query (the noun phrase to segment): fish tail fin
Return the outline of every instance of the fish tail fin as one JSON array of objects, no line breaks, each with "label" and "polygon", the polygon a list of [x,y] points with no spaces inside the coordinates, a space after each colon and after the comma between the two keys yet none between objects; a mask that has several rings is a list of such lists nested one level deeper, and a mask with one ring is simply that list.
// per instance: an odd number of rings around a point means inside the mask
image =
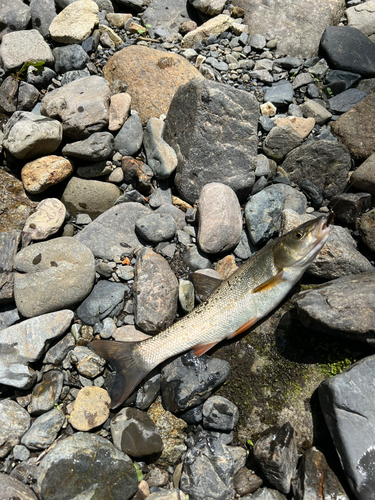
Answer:
[{"label": "fish tail fin", "polygon": [[133,391],[143,379],[152,369],[145,367],[141,359],[137,354],[138,346],[139,342],[123,342],[103,340],[89,342],[88,346],[98,355],[110,363],[116,372],[116,377],[111,390],[111,408],[115,409],[130,396]]}]

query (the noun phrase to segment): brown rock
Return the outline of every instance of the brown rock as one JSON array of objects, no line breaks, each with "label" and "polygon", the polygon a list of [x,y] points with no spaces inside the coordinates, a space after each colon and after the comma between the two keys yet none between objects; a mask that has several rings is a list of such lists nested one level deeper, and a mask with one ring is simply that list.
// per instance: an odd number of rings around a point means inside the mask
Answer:
[{"label": "brown rock", "polygon": [[184,36],[185,35],[190,32],[196,29],[197,27],[197,23],[193,21],[189,20],[191,21],[187,21],[180,24],[179,29],[179,33]]},{"label": "brown rock", "polygon": [[215,267],[215,271],[221,276],[219,277],[223,280],[226,279],[230,276],[236,271],[238,267],[236,264],[235,259],[233,255],[228,255],[216,263]]},{"label": "brown rock", "polygon": [[0,232],[15,230],[22,230],[26,220],[35,210],[37,203],[32,202],[26,195],[22,182],[11,175],[0,169]]},{"label": "brown rock", "polygon": [[359,227],[361,239],[372,252],[375,252],[375,209],[374,209],[364,214],[363,214],[360,220],[360,227]]},{"label": "brown rock", "polygon": [[375,93],[371,94],[338,118],[332,125],[332,131],[336,138],[346,145],[354,158],[364,161],[375,152]]},{"label": "brown rock", "polygon": [[110,100],[109,113],[109,122],[108,131],[116,131],[120,129],[129,115],[130,111],[131,103],[131,96],[127,93],[120,93],[112,96]]},{"label": "brown rock", "polygon": [[303,139],[307,137],[315,126],[315,119],[311,117],[312,118],[304,118],[292,116],[287,117],[278,119],[277,122],[277,126],[290,125]]},{"label": "brown rock", "polygon": [[93,386],[88,386],[80,390],[74,403],[74,407],[69,419],[70,424],[77,430],[82,431],[88,431],[103,424],[109,416],[110,411],[109,411],[111,399],[107,391],[101,388]]},{"label": "brown rock", "polygon": [[364,191],[375,195],[375,153],[374,153],[354,171],[350,179],[353,186]]},{"label": "brown rock", "polygon": [[172,53],[168,53],[142,46],[131,46],[123,49],[110,58],[103,70],[105,78],[110,82],[112,89],[127,87],[127,92],[131,95],[133,108],[137,110],[144,126],[148,121],[150,117],[158,117],[162,114],[166,114],[175,92],[179,86],[194,78],[204,78],[197,69],[183,57]]},{"label": "brown rock", "polygon": [[124,173],[124,180],[127,184],[131,184],[139,191],[144,195],[148,195],[152,192],[153,188],[151,181],[152,181],[152,172],[147,167],[145,163],[140,160],[134,158],[130,156],[124,156],[121,161],[121,167]]},{"label": "brown rock", "polygon": [[69,160],[63,157],[52,155],[37,159],[26,164],[21,171],[21,178],[26,191],[35,194],[43,192],[50,187],[59,183],[65,179],[73,173],[73,168]]},{"label": "brown rock", "polygon": [[110,23],[111,25],[121,29],[124,28],[126,22],[130,19],[132,19],[132,15],[131,14],[117,13],[107,13],[106,18]]}]

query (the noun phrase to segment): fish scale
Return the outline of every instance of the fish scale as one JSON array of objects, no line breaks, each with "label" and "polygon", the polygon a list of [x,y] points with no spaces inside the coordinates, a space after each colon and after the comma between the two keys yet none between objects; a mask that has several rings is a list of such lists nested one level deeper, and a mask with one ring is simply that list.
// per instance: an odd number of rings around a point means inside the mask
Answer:
[{"label": "fish scale", "polygon": [[282,301],[301,277],[306,269],[319,252],[329,235],[330,216],[323,216],[305,223],[262,248],[213,291],[207,301],[201,303],[189,314],[156,336],[140,342],[93,341],[89,345],[94,351],[112,364],[116,371],[116,376],[111,395],[113,408],[119,406],[131,393],[139,383],[152,369],[171,357],[192,349],[200,356],[219,342],[243,332],[269,313]]}]

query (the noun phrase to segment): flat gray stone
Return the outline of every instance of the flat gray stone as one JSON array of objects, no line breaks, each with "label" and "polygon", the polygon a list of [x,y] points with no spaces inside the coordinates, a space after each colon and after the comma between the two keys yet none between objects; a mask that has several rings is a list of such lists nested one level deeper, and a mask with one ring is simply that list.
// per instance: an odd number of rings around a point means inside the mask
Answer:
[{"label": "flat gray stone", "polygon": [[92,134],[85,140],[67,144],[62,150],[62,154],[83,160],[90,161],[102,161],[107,159],[112,156],[113,152],[114,140],[113,135],[109,132],[97,132]]},{"label": "flat gray stone", "polygon": [[55,440],[65,420],[64,414],[61,410],[53,409],[35,419],[29,430],[23,435],[21,443],[31,450],[39,450],[48,448]]},{"label": "flat gray stone", "polygon": [[173,272],[165,259],[148,248],[144,248],[138,252],[135,268],[134,295],[134,312],[136,325],[144,331],[148,333],[156,333],[165,329],[173,323],[177,311],[178,291],[178,282]]},{"label": "flat gray stone", "polygon": [[[42,100],[41,114],[61,121],[63,126],[64,135],[74,140],[86,139],[90,134],[100,131],[108,125],[109,117],[109,109],[110,91],[108,81],[98,76],[89,76],[67,84],[62,87],[47,93]],[[95,3],[88,0],[79,0],[83,2]]]},{"label": "flat gray stone", "polygon": [[32,25],[32,28],[37,30],[43,37],[47,37],[49,34],[49,27],[51,23],[56,16],[56,9],[54,0],[30,0],[30,9]]},{"label": "flat gray stone", "polygon": [[119,262],[123,259],[119,258],[124,254],[130,255],[133,251],[135,247],[142,243],[135,232],[135,223],[139,218],[152,212],[149,208],[145,207],[139,203],[131,202],[119,204],[111,208],[101,215],[74,237],[91,249],[95,257]]},{"label": "flat gray stone", "polygon": [[21,314],[26,317],[33,317],[50,312],[65,309],[73,308],[90,293],[95,279],[95,261],[92,253],[85,245],[73,238],[61,237],[27,247],[17,254],[14,265],[15,272],[15,287],[14,291],[16,305]]},{"label": "flat gray stone", "polygon": [[127,120],[126,120],[117,134],[114,141],[114,150],[119,152],[124,156],[132,156],[136,154],[140,149],[142,145],[143,139],[143,132],[142,123],[138,113],[132,109],[131,114]]},{"label": "flat gray stone", "polygon": [[164,139],[176,152],[178,160],[175,179],[175,184],[181,196],[190,203],[196,203],[203,185],[217,181],[230,186],[241,200],[247,196],[255,180],[254,171],[256,167],[257,145],[258,103],[252,95],[225,85],[200,79],[195,79],[179,87],[172,100],[165,123]]},{"label": "flat gray stone", "polygon": [[198,202],[199,220],[198,243],[202,251],[211,254],[223,252],[233,249],[238,243],[240,239],[242,230],[242,216],[239,202],[235,193],[229,186],[216,182],[205,185],[201,191]]},{"label": "flat gray stone", "polygon": [[89,295],[76,310],[76,314],[85,324],[93,325],[101,321],[108,316],[113,317],[117,316],[123,309],[124,305],[124,294],[128,291],[128,287],[120,283],[115,283],[107,281],[99,281],[94,287]]},{"label": "flat gray stone", "polygon": [[3,146],[13,155],[19,159],[27,159],[39,156],[52,154],[58,148],[62,140],[62,136],[63,132],[61,123],[59,121],[35,114],[31,112],[21,111],[15,111],[4,127],[4,131]]},{"label": "flat gray stone", "polygon": [[375,478],[373,472],[374,455],[373,438],[375,431],[375,391],[373,375],[375,367],[375,356],[369,356],[356,363],[340,374],[323,381],[319,388],[319,394],[320,404],[329,430],[347,479],[356,498],[363,500],[372,500],[375,486]]},{"label": "flat gray stone", "polygon": [[143,137],[143,143],[147,159],[147,163],[154,173],[155,177],[158,179],[166,179],[173,173],[177,166],[177,157],[174,149],[167,144],[163,139],[163,135],[165,124],[164,120],[154,117],[150,117],[146,126]]},{"label": "flat gray stone", "polygon": [[31,422],[31,418],[28,412],[17,403],[10,399],[5,399],[0,402],[0,417],[2,424],[0,428],[0,458],[6,457],[13,447],[19,443],[22,437],[29,428]]},{"label": "flat gray stone", "polygon": [[146,215],[138,219],[135,226],[137,233],[148,242],[154,243],[158,243],[163,241],[167,241],[173,238],[177,230],[177,225],[172,215],[168,214],[152,213],[153,214]]},{"label": "flat gray stone", "polygon": [[[0,347],[2,354],[0,361],[0,383],[23,389],[28,388],[35,382],[36,375],[33,369],[28,366],[28,363],[38,360],[45,351],[50,342],[54,339],[60,337],[69,327],[74,316],[72,311],[68,310],[63,310],[23,321],[0,332]],[[17,343],[13,342],[16,337]]]}]

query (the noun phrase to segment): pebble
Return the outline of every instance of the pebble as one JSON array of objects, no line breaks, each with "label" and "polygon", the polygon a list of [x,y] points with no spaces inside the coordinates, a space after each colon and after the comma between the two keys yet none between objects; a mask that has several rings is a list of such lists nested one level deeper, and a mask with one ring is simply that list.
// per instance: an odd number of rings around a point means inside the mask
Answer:
[{"label": "pebble", "polygon": [[34,213],[28,217],[23,228],[22,235],[22,247],[27,246],[31,241],[44,240],[53,234],[58,232],[65,220],[66,214],[65,206],[57,198],[46,198],[38,204]]},{"label": "pebble", "polygon": [[48,448],[55,440],[64,422],[65,417],[62,411],[57,409],[53,409],[35,419],[30,428],[23,436],[21,440],[21,443],[31,450],[39,450]]},{"label": "pebble", "polygon": [[206,400],[203,405],[203,427],[204,429],[222,432],[229,432],[233,430],[239,419],[239,412],[237,407],[227,399],[220,396],[212,396]]},{"label": "pebble", "polygon": [[169,177],[173,173],[177,166],[177,157],[174,149],[167,144],[163,139],[164,125],[165,127],[164,120],[153,117],[150,117],[146,126],[143,137],[143,145],[145,149],[145,153],[147,158],[147,164],[149,165],[157,179],[164,179]]},{"label": "pebble", "polygon": [[75,399],[73,409],[69,417],[69,422],[73,428],[79,431],[88,431],[101,425],[109,418],[110,398],[107,391],[99,387],[88,386],[82,388]]},{"label": "pebble", "polygon": [[108,131],[113,132],[118,131],[123,125],[128,117],[130,113],[131,103],[131,96],[125,92],[123,93],[119,93],[111,96],[110,100],[109,113],[109,120]]},{"label": "pebble", "polygon": [[19,443],[22,437],[29,428],[31,423],[31,418],[28,412],[17,403],[9,399],[0,400],[0,415],[2,423],[0,430],[0,457],[2,458],[6,457],[11,450]]},{"label": "pebble", "polygon": [[63,382],[64,378],[62,372],[58,370],[53,370],[44,374],[41,382],[35,385],[32,392],[31,401],[27,411],[33,416],[37,416],[46,412],[54,408],[60,397],[63,386]]},{"label": "pebble", "polygon": [[187,313],[191,312],[194,308],[195,301],[194,300],[194,287],[191,281],[187,280],[179,279],[179,303],[183,311]]},{"label": "pebble", "polygon": [[147,241],[153,244],[172,239],[177,231],[177,225],[172,215],[152,213],[153,214],[146,215],[137,220],[135,227],[138,234]]}]

